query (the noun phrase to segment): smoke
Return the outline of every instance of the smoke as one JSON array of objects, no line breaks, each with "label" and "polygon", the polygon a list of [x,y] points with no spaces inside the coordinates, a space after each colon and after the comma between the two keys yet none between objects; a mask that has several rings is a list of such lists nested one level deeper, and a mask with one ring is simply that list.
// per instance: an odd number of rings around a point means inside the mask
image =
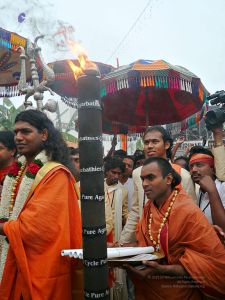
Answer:
[{"label": "smoke", "polygon": [[48,62],[51,61],[63,59],[67,59],[70,54],[67,41],[70,40],[75,40],[74,35],[75,31],[73,27],[63,20],[55,19],[56,11],[53,1],[48,0],[44,1],[34,0],[27,0],[7,1],[7,5],[1,3],[6,0],[0,0],[0,10],[1,11],[0,26],[6,30],[15,32],[33,41],[38,35],[45,35],[44,39],[38,43],[41,46],[43,55]]}]

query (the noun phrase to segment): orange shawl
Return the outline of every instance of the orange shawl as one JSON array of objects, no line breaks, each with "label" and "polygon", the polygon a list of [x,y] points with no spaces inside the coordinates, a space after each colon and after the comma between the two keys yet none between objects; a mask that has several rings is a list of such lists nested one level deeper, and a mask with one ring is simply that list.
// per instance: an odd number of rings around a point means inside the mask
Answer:
[{"label": "orange shawl", "polygon": [[4,231],[9,241],[10,245],[0,289],[0,300],[19,300],[22,292],[23,300],[42,300],[49,299],[60,300],[64,299],[71,300],[71,259],[67,258],[61,257],[61,249],[78,248],[82,247],[81,226],[81,218],[74,186],[75,182],[72,176],[66,168],[59,166],[47,173],[35,189],[33,193],[28,198],[17,220],[9,221],[4,224]]},{"label": "orange shawl", "polygon": [[[206,294],[223,299],[225,298],[225,249],[214,230],[201,211],[190,199],[191,198],[182,189],[176,198],[168,220],[161,232],[161,247],[167,259],[167,264],[181,264],[193,279],[193,282],[163,277],[149,280],[145,288],[137,279],[137,293],[143,294],[142,292],[146,287],[149,293],[145,296],[136,297],[139,299],[202,299],[202,294],[200,290]],[[162,219],[170,203],[171,197],[163,203],[159,210],[151,200],[145,205],[143,217],[138,226],[137,233],[137,239],[140,246],[148,246],[152,244],[149,238],[148,228],[150,212],[151,211],[153,215],[152,226],[152,234],[154,239],[156,239]],[[197,286],[194,285],[196,280]]]}]

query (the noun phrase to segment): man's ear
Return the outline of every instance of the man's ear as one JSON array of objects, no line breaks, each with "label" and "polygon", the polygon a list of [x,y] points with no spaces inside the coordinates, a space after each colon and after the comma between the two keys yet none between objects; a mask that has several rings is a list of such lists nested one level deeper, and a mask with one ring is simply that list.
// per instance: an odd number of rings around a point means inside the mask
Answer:
[{"label": "man's ear", "polygon": [[165,180],[166,178],[166,183],[167,185],[171,185],[173,180],[173,177],[171,173],[170,173],[166,176]]},{"label": "man's ear", "polygon": [[170,147],[170,143],[171,142],[167,141],[163,144],[165,144],[165,148],[167,151]]},{"label": "man's ear", "polygon": [[16,148],[12,150],[10,150],[12,158],[13,157],[15,157],[16,152]]},{"label": "man's ear", "polygon": [[42,140],[43,142],[47,140],[48,138],[48,131],[45,127],[45,129],[43,129],[42,134]]}]

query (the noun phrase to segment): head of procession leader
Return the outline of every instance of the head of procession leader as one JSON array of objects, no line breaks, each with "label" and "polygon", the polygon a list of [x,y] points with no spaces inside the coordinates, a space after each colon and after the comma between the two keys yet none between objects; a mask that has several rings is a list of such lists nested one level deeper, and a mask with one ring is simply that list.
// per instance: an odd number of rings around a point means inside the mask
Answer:
[{"label": "head of procession leader", "polygon": [[15,142],[17,150],[20,155],[24,155],[26,159],[28,164],[33,161],[36,156],[44,149],[48,158],[54,161],[58,161],[67,166],[73,175],[76,174],[73,166],[69,159],[69,154],[64,152],[68,150],[63,141],[60,132],[56,130],[52,121],[48,118],[46,114],[40,111],[31,109],[20,112],[17,116],[15,120],[15,126],[14,130],[15,134]]},{"label": "head of procession leader", "polygon": [[159,208],[169,197],[177,185],[179,185],[181,181],[180,175],[174,170],[169,162],[165,159],[161,157],[149,157],[144,163],[141,172],[141,176],[143,188],[145,193],[150,200],[154,202],[155,205]]},{"label": "head of procession leader", "polygon": [[16,117],[15,122],[15,126],[14,130],[15,136],[15,143],[18,151],[20,155],[24,155],[26,157],[28,165],[37,155],[39,153],[45,148],[44,145],[48,139],[50,133],[47,125],[46,127],[46,121],[44,120],[46,116],[42,113],[38,111],[34,110],[26,110],[21,113]]},{"label": "head of procession leader", "polygon": [[171,151],[173,143],[173,141],[168,132],[161,126],[151,126],[153,127],[148,127],[145,132],[143,137],[144,149],[145,157],[146,159],[150,157],[161,157],[167,159],[167,158],[171,158]]}]

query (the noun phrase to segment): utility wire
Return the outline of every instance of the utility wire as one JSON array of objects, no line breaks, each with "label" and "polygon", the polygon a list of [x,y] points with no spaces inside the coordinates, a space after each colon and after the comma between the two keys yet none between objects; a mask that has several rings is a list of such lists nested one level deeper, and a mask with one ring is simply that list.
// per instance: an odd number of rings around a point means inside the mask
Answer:
[{"label": "utility wire", "polygon": [[124,42],[127,38],[136,25],[143,15],[149,6],[152,1],[153,0],[149,0],[148,2],[137,18],[128,31],[117,46],[110,56],[108,58],[106,61],[107,64],[109,61],[119,49]]}]

